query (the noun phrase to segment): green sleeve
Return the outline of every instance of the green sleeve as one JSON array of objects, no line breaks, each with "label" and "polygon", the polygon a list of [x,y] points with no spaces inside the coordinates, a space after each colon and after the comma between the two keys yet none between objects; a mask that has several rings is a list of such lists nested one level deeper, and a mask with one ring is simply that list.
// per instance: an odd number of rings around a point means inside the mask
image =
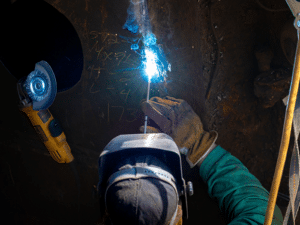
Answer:
[{"label": "green sleeve", "polygon": [[[217,146],[204,160],[200,167],[200,175],[203,180],[208,186],[208,192],[211,198],[217,201],[220,209],[227,218],[226,218],[230,225],[252,225],[263,224],[268,203],[268,199],[269,193],[261,184],[255,176],[251,174],[241,161],[219,146]],[[282,213],[276,204],[272,225],[277,225],[282,224],[283,218]]]}]

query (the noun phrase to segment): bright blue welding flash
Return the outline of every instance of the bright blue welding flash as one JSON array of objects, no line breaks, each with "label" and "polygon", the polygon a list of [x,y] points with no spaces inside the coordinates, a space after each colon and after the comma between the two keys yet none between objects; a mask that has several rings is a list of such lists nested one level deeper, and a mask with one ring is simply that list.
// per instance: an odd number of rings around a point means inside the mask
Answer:
[{"label": "bright blue welding flash", "polygon": [[131,50],[134,50],[135,51],[139,49],[139,45],[137,44],[132,44],[131,46]]},{"label": "bright blue welding flash", "polygon": [[167,75],[167,71],[171,71],[171,66],[167,61],[165,56],[163,53],[162,49],[155,45],[150,46],[152,47],[145,47],[141,53],[142,58],[142,62],[141,67],[143,69],[143,73],[146,78],[152,82],[150,83],[155,83],[164,81],[164,79]]},{"label": "bright blue welding flash", "polygon": [[147,33],[145,37],[143,37],[143,43],[146,45],[144,46],[149,46],[147,47],[154,45],[155,45],[157,40],[155,35],[154,34],[150,32],[151,33]]},{"label": "bright blue welding flash", "polygon": [[[145,78],[152,83],[157,82],[162,82],[167,75],[167,71],[171,71],[171,67],[167,60],[165,55],[162,49],[157,43],[157,39],[155,35],[151,31],[150,19],[149,18],[147,6],[145,0],[130,0],[130,4],[127,10],[127,19],[124,25],[123,24],[123,29],[126,29],[135,34],[139,33],[143,36],[131,39],[124,37],[123,38],[131,43],[131,50],[134,51],[141,56],[141,63],[138,69],[142,69],[142,73]],[[136,68],[128,68],[128,70],[132,70]],[[139,43],[141,39],[142,43]]]},{"label": "bright blue welding flash", "polygon": [[157,57],[155,53],[150,49],[146,48],[145,51],[145,72],[149,80],[150,80],[154,77],[159,75],[159,73],[157,65]]}]

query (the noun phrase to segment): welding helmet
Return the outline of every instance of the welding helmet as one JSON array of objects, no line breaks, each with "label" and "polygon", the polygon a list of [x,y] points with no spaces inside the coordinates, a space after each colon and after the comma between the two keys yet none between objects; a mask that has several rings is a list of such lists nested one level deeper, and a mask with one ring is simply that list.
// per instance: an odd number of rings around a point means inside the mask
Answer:
[{"label": "welding helmet", "polygon": [[174,224],[179,204],[182,208],[183,217],[188,218],[187,207],[187,187],[183,177],[180,153],[176,144],[170,136],[162,133],[155,134],[137,134],[121,135],[111,140],[99,157],[99,175],[98,192],[101,214],[104,210],[108,214],[112,224],[117,224],[127,222],[134,224]]}]

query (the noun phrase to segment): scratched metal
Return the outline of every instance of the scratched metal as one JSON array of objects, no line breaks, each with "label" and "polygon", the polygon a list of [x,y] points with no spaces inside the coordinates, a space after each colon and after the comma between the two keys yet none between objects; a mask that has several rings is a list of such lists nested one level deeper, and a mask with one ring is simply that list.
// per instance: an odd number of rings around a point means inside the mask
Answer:
[{"label": "scratched metal", "polygon": [[[117,1],[79,0],[45,0],[70,21],[77,34],[82,48],[82,66],[80,78],[70,89],[58,93],[50,110],[54,116],[62,125],[76,162],[75,166],[64,165],[54,162],[38,139],[33,139],[35,132],[31,131],[18,140],[19,145],[14,148],[25,154],[15,154],[14,151],[6,152],[5,158],[10,162],[6,170],[10,178],[13,173],[12,184],[22,181],[22,189],[20,195],[24,201],[28,203],[28,214],[41,215],[46,219],[39,219],[47,224],[46,218],[56,224],[95,224],[99,215],[98,203],[93,192],[93,186],[98,183],[97,168],[97,159],[104,147],[111,139],[120,134],[137,133],[145,118],[140,109],[140,102],[146,98],[147,81],[143,79],[138,68],[141,62],[140,56],[129,48],[134,41],[135,35],[121,28],[126,20],[129,1],[121,0]],[[186,100],[201,117],[205,119],[205,108],[204,97],[206,84],[203,77],[200,41],[201,37],[200,33],[202,25],[200,19],[201,5],[196,2],[187,4],[181,1],[149,1],[149,10],[153,31],[171,66],[171,71],[168,75],[166,82],[151,85],[150,97],[168,95]],[[199,207],[203,210],[207,209],[218,210],[205,194],[205,186],[199,187],[200,180],[197,172],[186,179],[195,181],[195,194],[190,204],[190,218],[195,218],[199,215],[195,210]],[[21,126],[23,130],[29,128],[29,123],[22,122]],[[48,56],[46,51],[45,56],[55,58],[56,54],[50,51]],[[204,200],[209,202],[200,206],[192,207]],[[189,166],[183,161],[185,174]],[[69,57],[71,63],[78,65],[76,60]],[[68,45],[65,54],[69,54],[70,49]],[[23,116],[19,115],[18,119],[24,121]],[[65,71],[71,76],[73,71]],[[193,224],[192,219],[185,224]],[[216,223],[220,223],[217,215]],[[14,158],[19,164],[14,163]]]}]

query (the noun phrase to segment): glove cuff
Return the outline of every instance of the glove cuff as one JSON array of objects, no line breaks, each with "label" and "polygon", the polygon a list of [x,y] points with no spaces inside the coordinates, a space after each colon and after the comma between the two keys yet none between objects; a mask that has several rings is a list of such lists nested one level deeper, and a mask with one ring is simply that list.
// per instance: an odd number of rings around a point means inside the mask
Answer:
[{"label": "glove cuff", "polygon": [[208,155],[217,145],[215,143],[217,139],[218,135],[219,134],[215,131],[211,131],[212,135],[216,137],[214,138],[212,143],[209,147],[204,153],[196,162],[196,163],[191,162],[189,159],[189,157],[186,157],[186,159],[191,168],[195,167],[196,165],[200,167],[202,163]]}]

